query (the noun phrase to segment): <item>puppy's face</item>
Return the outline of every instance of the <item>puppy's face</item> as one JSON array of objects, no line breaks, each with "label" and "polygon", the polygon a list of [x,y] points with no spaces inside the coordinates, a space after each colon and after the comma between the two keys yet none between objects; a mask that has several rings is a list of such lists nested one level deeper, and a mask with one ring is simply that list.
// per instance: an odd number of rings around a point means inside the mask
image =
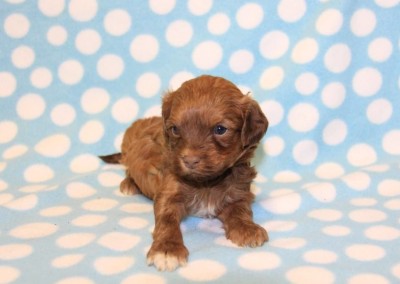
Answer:
[{"label": "puppy's face", "polygon": [[175,174],[189,180],[204,181],[220,176],[227,169],[233,166],[248,148],[257,144],[264,134],[268,125],[267,120],[256,102],[250,98],[242,94],[237,87],[230,82],[222,78],[209,76],[201,76],[185,83],[176,91],[168,94],[164,97],[162,109],[166,139],[170,152],[170,157]]}]

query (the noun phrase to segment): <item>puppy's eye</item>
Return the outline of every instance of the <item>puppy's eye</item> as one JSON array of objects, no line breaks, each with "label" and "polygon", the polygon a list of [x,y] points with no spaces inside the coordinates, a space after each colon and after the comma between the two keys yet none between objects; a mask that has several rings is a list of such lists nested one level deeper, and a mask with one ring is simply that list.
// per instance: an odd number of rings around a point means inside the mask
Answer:
[{"label": "puppy's eye", "polygon": [[180,135],[180,131],[178,127],[174,125],[170,128],[172,134],[175,136],[179,136]]},{"label": "puppy's eye", "polygon": [[227,131],[228,129],[225,127],[221,125],[218,125],[214,127],[214,134],[219,135],[224,135]]}]

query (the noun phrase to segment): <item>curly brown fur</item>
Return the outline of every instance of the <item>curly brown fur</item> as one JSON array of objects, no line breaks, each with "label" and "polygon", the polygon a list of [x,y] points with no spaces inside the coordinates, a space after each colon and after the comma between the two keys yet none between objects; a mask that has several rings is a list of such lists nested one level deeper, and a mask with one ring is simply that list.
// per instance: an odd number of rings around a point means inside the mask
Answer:
[{"label": "curly brown fur", "polygon": [[140,192],[154,201],[155,228],[153,234],[153,243],[147,255],[148,265],[154,265],[160,270],[173,270],[187,262],[188,251],[184,245],[180,228],[180,221],[187,215],[219,218],[222,222],[228,239],[237,245],[253,247],[262,245],[268,238],[266,230],[253,222],[251,206],[254,196],[250,191],[250,185],[256,174],[255,169],[250,165],[250,161],[259,142],[267,130],[268,122],[256,101],[245,95],[232,83],[220,77],[202,76],[185,82],[177,91],[167,93],[163,98],[162,117],[154,117],[136,121],[127,130],[123,139],[121,157],[117,155],[110,159],[126,166],[126,177],[121,184],[121,191],[130,194]]}]

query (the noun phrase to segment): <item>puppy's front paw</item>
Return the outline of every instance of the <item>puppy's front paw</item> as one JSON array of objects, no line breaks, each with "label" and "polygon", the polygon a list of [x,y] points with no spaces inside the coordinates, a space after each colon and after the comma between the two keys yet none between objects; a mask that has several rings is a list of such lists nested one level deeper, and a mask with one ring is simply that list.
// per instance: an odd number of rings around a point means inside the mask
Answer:
[{"label": "puppy's front paw", "polygon": [[133,195],[141,193],[137,186],[134,182],[130,177],[126,177],[120,184],[120,190],[122,194],[127,195]]},{"label": "puppy's front paw", "polygon": [[263,246],[264,242],[268,241],[268,235],[266,230],[262,227],[254,223],[250,223],[248,224],[241,224],[229,229],[227,232],[227,238],[237,245],[243,247],[252,247]]},{"label": "puppy's front paw", "polygon": [[162,242],[153,242],[153,243],[147,255],[147,265],[153,265],[160,271],[172,271],[181,266],[185,266],[187,262],[188,255],[188,251],[184,245],[179,243],[171,242],[166,242],[160,243]]}]

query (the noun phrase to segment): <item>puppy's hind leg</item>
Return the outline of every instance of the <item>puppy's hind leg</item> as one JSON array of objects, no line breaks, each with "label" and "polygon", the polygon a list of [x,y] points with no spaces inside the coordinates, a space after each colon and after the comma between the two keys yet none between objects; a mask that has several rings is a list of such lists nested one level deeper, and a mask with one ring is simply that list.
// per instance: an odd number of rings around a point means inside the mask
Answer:
[{"label": "puppy's hind leg", "polygon": [[129,175],[128,172],[125,178],[120,184],[120,192],[126,195],[131,195],[140,194],[141,192],[139,188],[135,182]]}]

